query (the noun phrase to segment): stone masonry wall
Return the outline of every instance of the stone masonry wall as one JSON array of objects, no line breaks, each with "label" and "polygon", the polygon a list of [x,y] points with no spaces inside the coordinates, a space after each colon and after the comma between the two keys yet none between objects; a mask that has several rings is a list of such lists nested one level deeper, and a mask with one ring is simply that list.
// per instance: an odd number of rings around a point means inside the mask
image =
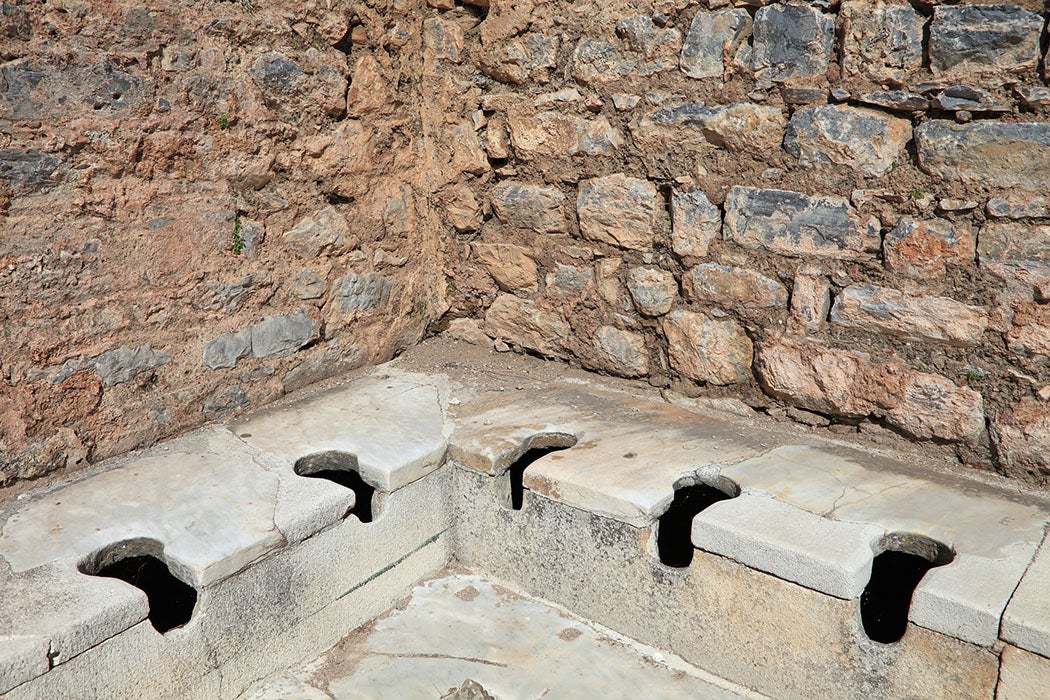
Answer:
[{"label": "stone masonry wall", "polygon": [[432,0],[424,28],[430,94],[451,96],[442,143],[464,174],[436,193],[448,227],[449,311],[441,323],[456,335],[518,348],[692,394],[737,397],[770,414],[842,432],[888,431],[953,450],[965,463],[1045,486],[1050,483],[1050,95],[1046,80],[1046,6],[1040,3],[950,5],[863,0],[800,2],[653,0],[495,0],[472,5]]},{"label": "stone masonry wall", "polygon": [[271,400],[288,390],[364,364],[382,361],[423,336],[427,323],[444,312],[437,259],[439,224],[429,212],[419,88],[422,52],[419,6],[395,0],[305,2],[186,0],[160,4],[129,0],[17,0],[0,6],[0,485],[90,463]]},{"label": "stone masonry wall", "polygon": [[772,3],[719,0],[296,0],[183,0],[159,7],[134,0],[0,2],[0,486],[83,465],[259,405],[313,381],[385,359],[437,329],[557,358],[691,394],[740,398],[758,410],[839,432],[892,432],[957,454],[965,463],[1045,486],[1050,480],[1050,102],[1045,4],[912,4],[865,0]]}]

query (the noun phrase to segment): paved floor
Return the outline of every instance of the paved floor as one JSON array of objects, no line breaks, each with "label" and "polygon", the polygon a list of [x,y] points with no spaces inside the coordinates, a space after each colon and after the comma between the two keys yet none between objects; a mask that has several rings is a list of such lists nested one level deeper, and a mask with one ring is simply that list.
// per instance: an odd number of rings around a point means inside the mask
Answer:
[{"label": "paved floor", "polygon": [[244,696],[243,700],[338,700],[361,699],[436,700],[471,678],[491,696],[500,700],[682,698],[705,700],[734,700],[763,697],[633,643],[614,639],[580,620],[539,601],[512,592],[478,575],[455,573],[417,585],[406,604],[346,638],[339,646],[302,669],[280,676]]}]

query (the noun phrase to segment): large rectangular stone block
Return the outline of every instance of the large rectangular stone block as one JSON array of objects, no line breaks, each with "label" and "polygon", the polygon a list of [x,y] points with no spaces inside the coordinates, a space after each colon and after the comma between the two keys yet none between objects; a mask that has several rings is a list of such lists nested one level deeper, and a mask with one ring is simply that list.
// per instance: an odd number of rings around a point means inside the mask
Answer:
[{"label": "large rectangular stone block", "polygon": [[1015,123],[984,121],[962,124],[941,120],[931,120],[920,125],[914,132],[920,167],[929,174],[951,180],[1002,188],[1021,188],[1038,191],[1050,188],[1050,123],[1035,122]]},{"label": "large rectangular stone block", "polygon": [[836,197],[812,197],[792,191],[758,189],[738,186],[731,189],[725,201],[724,239],[749,248],[760,248],[785,255],[803,257],[812,256],[845,259],[859,258],[878,248],[880,227],[875,220],[862,221],[846,200]]}]

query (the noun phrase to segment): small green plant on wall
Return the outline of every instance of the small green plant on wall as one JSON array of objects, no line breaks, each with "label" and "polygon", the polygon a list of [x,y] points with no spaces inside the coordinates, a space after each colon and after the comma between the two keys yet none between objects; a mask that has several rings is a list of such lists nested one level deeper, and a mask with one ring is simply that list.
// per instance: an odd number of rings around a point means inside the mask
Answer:
[{"label": "small green plant on wall", "polygon": [[227,130],[231,126],[231,122],[229,116],[223,113],[218,119],[218,125],[221,130]]},{"label": "small green plant on wall", "polygon": [[245,246],[245,242],[243,234],[243,227],[240,215],[238,213],[235,218],[235,223],[233,233],[232,250],[235,255],[239,255],[243,254]]}]

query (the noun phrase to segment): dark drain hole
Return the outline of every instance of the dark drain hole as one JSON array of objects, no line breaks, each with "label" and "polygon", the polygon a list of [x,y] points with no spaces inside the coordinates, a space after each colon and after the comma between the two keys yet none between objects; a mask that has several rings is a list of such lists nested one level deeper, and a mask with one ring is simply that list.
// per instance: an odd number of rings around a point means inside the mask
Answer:
[{"label": "dark drain hole", "polygon": [[508,467],[511,495],[511,506],[513,510],[521,510],[523,505],[524,483],[524,473],[527,468],[545,455],[572,447],[578,442],[574,436],[566,434],[548,434],[533,436],[526,444],[526,451]]},{"label": "dark drain hole", "polygon": [[713,504],[737,496],[739,491],[731,495],[720,489],[703,483],[677,488],[673,500],[667,511],[659,518],[657,530],[657,546],[659,558],[662,564],[676,568],[685,568],[691,564],[694,554],[694,548],[691,537],[693,520],[697,514]]},{"label": "dark drain hole", "polygon": [[865,633],[871,640],[886,644],[897,642],[904,636],[907,627],[909,610],[914,591],[923,577],[929,569],[948,564],[954,556],[947,547],[927,538],[900,534],[888,536],[883,543],[884,551],[873,559],[871,578],[861,596],[860,605],[862,623]]},{"label": "dark drain hole", "polygon": [[362,478],[357,470],[358,466],[356,457],[352,454],[335,451],[330,451],[303,457],[296,462],[294,469],[295,473],[304,477],[325,479],[351,490],[354,492],[354,505],[345,515],[353,515],[363,523],[371,523],[373,519],[373,499],[376,489]]},{"label": "dark drain hole", "polygon": [[142,590],[147,597],[149,609],[148,619],[156,630],[161,633],[183,626],[190,621],[197,602],[198,595],[196,589],[174,576],[166,563],[151,554],[131,553],[148,549],[159,549],[159,544],[147,544],[143,546],[137,542],[116,545],[96,555],[94,563],[81,567],[82,572],[89,575],[119,579]]}]

